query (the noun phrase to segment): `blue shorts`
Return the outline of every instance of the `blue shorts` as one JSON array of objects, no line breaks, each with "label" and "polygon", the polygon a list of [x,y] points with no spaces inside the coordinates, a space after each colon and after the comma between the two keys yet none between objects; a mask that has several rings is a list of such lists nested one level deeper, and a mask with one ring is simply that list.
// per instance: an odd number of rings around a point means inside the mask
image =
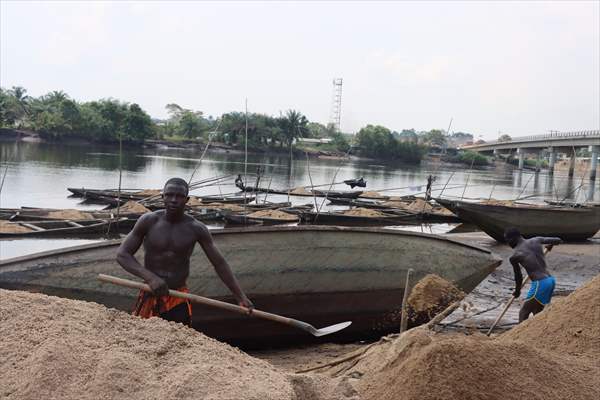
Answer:
[{"label": "blue shorts", "polygon": [[551,299],[555,286],[555,279],[552,275],[540,280],[532,281],[530,288],[526,296],[525,300],[529,300],[533,298],[538,301],[542,305],[546,305],[550,303]]}]

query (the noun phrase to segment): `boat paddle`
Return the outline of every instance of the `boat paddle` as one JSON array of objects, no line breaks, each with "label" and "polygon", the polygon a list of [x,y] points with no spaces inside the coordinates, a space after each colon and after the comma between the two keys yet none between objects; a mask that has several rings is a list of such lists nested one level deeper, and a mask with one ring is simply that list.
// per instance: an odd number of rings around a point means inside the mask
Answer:
[{"label": "boat paddle", "polygon": [[[344,322],[318,329],[308,323],[294,319],[254,309],[250,314],[252,316],[280,323],[303,330],[317,337],[323,336],[337,332],[349,326],[351,321]],[[169,296],[186,299],[197,303],[206,305],[241,314],[249,315],[249,312],[247,308],[224,302],[196,295],[173,290],[169,290]],[[112,276],[103,274],[98,274],[98,280],[130,288],[138,289],[151,292],[150,287],[146,284]]]},{"label": "boat paddle", "polygon": [[[517,298],[513,296],[511,296],[511,297],[506,304],[502,311],[491,326],[486,334],[489,337],[491,333],[496,326],[510,307],[515,299]],[[522,283],[521,288],[522,289],[529,280],[529,276],[526,276]],[[544,256],[550,251],[550,247],[545,247],[544,251],[543,252]]]}]

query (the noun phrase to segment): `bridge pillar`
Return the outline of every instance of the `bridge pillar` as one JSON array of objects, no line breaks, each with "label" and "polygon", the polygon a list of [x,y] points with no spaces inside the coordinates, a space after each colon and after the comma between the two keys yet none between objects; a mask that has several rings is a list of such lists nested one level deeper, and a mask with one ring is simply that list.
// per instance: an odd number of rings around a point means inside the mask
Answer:
[{"label": "bridge pillar", "polygon": [[519,148],[518,150],[517,148],[518,160],[518,169],[521,170],[523,169],[524,163],[524,154],[523,149]]},{"label": "bridge pillar", "polygon": [[591,153],[590,180],[594,181],[596,178],[596,173],[598,166],[598,164],[599,146],[591,146]]},{"label": "bridge pillar", "polygon": [[576,154],[574,150],[572,150],[570,154],[570,158],[569,171],[568,175],[569,177],[573,177],[574,173],[576,157]]},{"label": "bridge pillar", "polygon": [[541,168],[542,158],[542,151],[538,151],[537,154],[536,163],[535,172],[540,172]]},{"label": "bridge pillar", "polygon": [[556,153],[554,149],[554,148],[551,147],[548,149],[549,153],[549,160],[548,171],[551,176],[554,172],[554,168],[556,160]]}]

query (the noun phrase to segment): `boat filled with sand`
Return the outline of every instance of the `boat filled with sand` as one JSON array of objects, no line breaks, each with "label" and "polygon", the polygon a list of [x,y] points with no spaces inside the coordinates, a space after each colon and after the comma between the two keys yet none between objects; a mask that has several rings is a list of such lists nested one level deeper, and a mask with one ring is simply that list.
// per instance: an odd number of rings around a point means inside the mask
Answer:
[{"label": "boat filled with sand", "polygon": [[[412,279],[419,279],[433,272],[468,293],[499,265],[500,259],[488,250],[435,235],[374,228],[352,228],[321,226],[270,227],[229,229],[213,232],[215,243],[228,261],[245,291],[259,309],[309,322],[318,327],[349,320],[354,323],[336,336],[349,338],[374,336],[397,329],[399,322],[394,316],[400,307],[407,270],[413,268]],[[100,283],[97,279],[99,273],[130,277],[115,261],[119,240],[58,250],[0,261],[0,287],[33,291],[96,302],[130,312],[137,295],[133,290]],[[194,305],[193,326],[210,336],[232,342],[242,341],[251,343],[293,340],[308,338],[288,327],[242,315],[224,313],[206,306]],[[197,246],[191,258],[191,272],[187,283],[191,293],[231,302],[233,298],[217,276],[201,248]],[[137,259],[143,260],[143,249],[139,249]]]},{"label": "boat filled with sand", "polygon": [[542,205],[528,204],[511,201],[491,200],[478,203],[455,200],[436,198],[436,202],[450,210],[463,220],[472,223],[499,242],[504,242],[503,232],[509,227],[517,227],[522,235],[527,238],[536,236],[559,237],[565,241],[583,241],[591,237],[600,230],[600,207],[577,207]]}]

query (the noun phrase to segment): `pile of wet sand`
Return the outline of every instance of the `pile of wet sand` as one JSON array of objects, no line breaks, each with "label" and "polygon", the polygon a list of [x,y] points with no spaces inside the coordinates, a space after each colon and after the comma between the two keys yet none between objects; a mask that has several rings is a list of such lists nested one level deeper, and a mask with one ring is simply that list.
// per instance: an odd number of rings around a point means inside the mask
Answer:
[{"label": "pile of wet sand", "polygon": [[268,218],[281,220],[293,222],[298,220],[297,216],[278,210],[259,210],[247,215],[248,217],[255,218]]},{"label": "pile of wet sand", "polygon": [[158,318],[142,319],[97,304],[17,291],[0,290],[0,398],[7,399],[212,399],[305,399],[326,400],[353,398],[353,389],[348,387],[338,390],[327,377],[295,377],[285,374],[268,363],[254,358],[228,345],[221,343],[182,325],[168,322]]},{"label": "pile of wet sand", "polygon": [[512,331],[497,338],[489,338],[482,334],[467,336],[463,334],[439,335],[423,327],[413,329],[398,337],[390,337],[371,347],[359,357],[336,366],[327,372],[332,376],[347,377],[365,400],[417,399],[421,400],[451,398],[463,399],[520,400],[524,397],[540,399],[588,399],[600,397],[600,364],[598,360],[600,285],[600,275],[561,301],[557,301],[545,311]]},{"label": "pile of wet sand", "polygon": [[[222,210],[228,210],[236,212],[239,211],[243,211],[244,209],[243,205],[240,205],[232,203],[223,203],[213,202],[211,203],[203,203],[195,204],[195,205],[200,205],[201,205],[208,208]],[[189,202],[188,201],[188,205],[190,205]],[[193,207],[194,205],[194,204],[191,204]]]},{"label": "pile of wet sand", "polygon": [[364,191],[363,193],[359,195],[359,197],[373,199],[386,199],[389,197],[384,195],[379,192],[375,191]]},{"label": "pile of wet sand", "polygon": [[120,207],[119,210],[120,213],[143,213],[150,212],[150,210],[141,204],[135,201],[131,200],[130,200]]},{"label": "pile of wet sand", "polygon": [[22,233],[29,232],[33,231],[33,229],[22,226],[20,224],[2,220],[0,220],[0,232],[3,233]]},{"label": "pile of wet sand", "polygon": [[426,323],[432,318],[452,303],[464,298],[465,294],[452,283],[434,274],[429,274],[417,282],[411,290],[407,301],[408,305],[408,315],[411,320],[418,324]]},{"label": "pile of wet sand", "polygon": [[344,215],[356,216],[373,217],[385,217],[389,216],[389,215],[377,210],[359,207],[358,207],[343,212]]},{"label": "pile of wet sand", "polygon": [[159,189],[145,189],[141,191],[134,193],[138,196],[144,196],[148,197],[153,196],[157,196],[161,195],[162,191]]},{"label": "pile of wet sand", "polygon": [[63,210],[51,211],[47,214],[49,218],[59,219],[82,220],[88,220],[95,219],[91,213],[78,210],[74,209],[65,209]]},{"label": "pile of wet sand", "polygon": [[305,195],[311,195],[312,197],[313,193],[310,191],[309,191],[304,187],[295,187],[297,188],[293,188],[290,192],[290,194]]}]

